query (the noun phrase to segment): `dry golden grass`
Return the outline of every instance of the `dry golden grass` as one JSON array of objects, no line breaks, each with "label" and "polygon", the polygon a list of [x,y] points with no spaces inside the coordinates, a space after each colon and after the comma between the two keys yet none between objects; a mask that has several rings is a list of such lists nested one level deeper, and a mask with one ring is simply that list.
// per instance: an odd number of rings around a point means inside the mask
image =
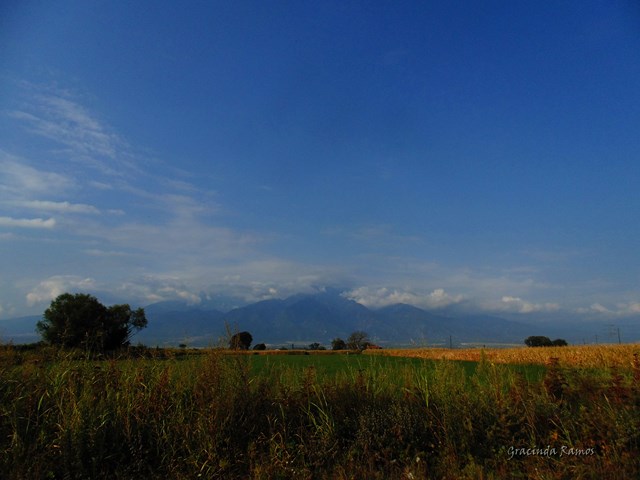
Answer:
[{"label": "dry golden grass", "polygon": [[368,351],[367,354],[379,354],[395,356],[438,359],[481,361],[483,354],[486,360],[495,363],[524,364],[547,364],[550,358],[558,358],[559,365],[585,367],[612,367],[631,368],[634,363],[634,354],[640,355],[640,344],[624,344],[622,345],[590,345],[555,347],[540,347],[536,348],[522,347],[502,349],[494,348],[453,349],[435,348],[407,349],[388,349],[380,351]]}]

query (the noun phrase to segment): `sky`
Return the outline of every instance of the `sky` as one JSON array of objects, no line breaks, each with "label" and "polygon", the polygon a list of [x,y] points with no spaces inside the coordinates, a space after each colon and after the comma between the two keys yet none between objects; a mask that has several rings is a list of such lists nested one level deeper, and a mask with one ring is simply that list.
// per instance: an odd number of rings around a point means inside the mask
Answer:
[{"label": "sky", "polygon": [[371,308],[402,302],[433,309],[448,307],[527,318],[580,318],[606,321],[640,314],[640,7],[632,0],[536,2],[502,1],[324,1],[320,2],[246,1],[6,1],[0,3],[0,319],[42,313],[54,297],[65,292],[90,292],[107,304],[127,302],[140,307],[163,300],[184,300],[195,305],[217,295],[233,295],[248,302],[334,287]]}]

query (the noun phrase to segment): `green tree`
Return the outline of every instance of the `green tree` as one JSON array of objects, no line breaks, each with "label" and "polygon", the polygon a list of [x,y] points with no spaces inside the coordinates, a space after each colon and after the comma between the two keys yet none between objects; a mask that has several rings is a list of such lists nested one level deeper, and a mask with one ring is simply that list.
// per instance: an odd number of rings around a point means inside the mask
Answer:
[{"label": "green tree", "polygon": [[345,350],[346,348],[346,343],[340,338],[336,338],[331,341],[332,350]]},{"label": "green tree", "polygon": [[253,338],[249,332],[244,331],[234,334],[229,341],[229,348],[235,350],[248,350],[252,342]]},{"label": "green tree", "polygon": [[568,346],[568,342],[566,340],[562,339],[556,339],[552,341],[552,345],[555,346]]},{"label": "green tree", "polygon": [[553,345],[552,341],[546,336],[530,336],[525,339],[524,343],[530,347],[545,347]]},{"label": "green tree", "polygon": [[129,305],[125,304],[106,307],[99,302],[96,298],[88,294],[75,294],[65,293],[54,299],[48,309],[44,312],[43,319],[37,323],[36,328],[46,342],[68,348],[80,347],[95,351],[111,350],[128,345],[131,337],[135,332],[147,326],[147,320],[143,308],[132,311]]},{"label": "green tree", "polygon": [[364,350],[370,343],[370,341],[367,333],[363,331],[354,331],[348,338],[346,344],[347,348],[351,350]]}]

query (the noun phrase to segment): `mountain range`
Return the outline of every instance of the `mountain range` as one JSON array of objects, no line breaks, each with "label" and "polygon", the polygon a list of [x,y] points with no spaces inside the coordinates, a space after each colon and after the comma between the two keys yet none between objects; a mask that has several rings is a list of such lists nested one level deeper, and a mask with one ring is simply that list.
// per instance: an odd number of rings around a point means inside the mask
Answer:
[{"label": "mountain range", "polygon": [[[271,346],[304,346],[314,342],[329,346],[332,339],[339,337],[345,339],[355,330],[366,331],[373,342],[382,346],[434,345],[457,346],[470,343],[481,344],[523,344],[524,339],[531,335],[542,335],[579,342],[574,327],[568,326],[564,328],[550,324],[530,324],[489,315],[465,313],[444,310],[428,311],[408,304],[396,304],[377,309],[372,309],[343,296],[336,290],[327,290],[316,294],[299,294],[283,299],[270,299],[244,305],[237,299],[221,297],[194,305],[178,301],[168,301],[151,304],[145,307],[149,326],[134,336],[132,342],[151,346],[186,344],[190,346],[207,346],[223,344],[230,334],[239,331],[249,331],[253,337],[253,343],[265,343]],[[0,340],[24,343],[38,341],[34,325],[42,317],[32,316],[0,321]],[[577,332],[578,336],[584,336],[586,332]]]}]

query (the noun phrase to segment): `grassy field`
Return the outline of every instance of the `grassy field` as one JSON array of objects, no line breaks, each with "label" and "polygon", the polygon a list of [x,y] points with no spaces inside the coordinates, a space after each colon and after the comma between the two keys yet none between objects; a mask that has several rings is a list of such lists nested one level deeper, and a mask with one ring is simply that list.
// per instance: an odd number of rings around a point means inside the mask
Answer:
[{"label": "grassy field", "polygon": [[82,354],[49,350],[23,353],[9,347],[0,350],[0,479],[116,478],[297,478],[319,479],[516,478],[637,478],[640,473],[640,365],[632,363],[638,346],[630,348],[632,362],[606,363],[624,353],[607,351],[604,367],[594,362],[576,368],[563,359],[536,366],[499,364],[493,351],[485,351],[476,362],[369,355],[231,355],[215,350],[192,355],[177,351],[155,351],[155,358],[82,359]]},{"label": "grassy field", "polygon": [[635,355],[640,354],[640,344],[622,344],[620,345],[584,345],[560,347],[530,348],[525,347],[497,349],[450,349],[436,348],[384,350],[375,353],[394,356],[429,359],[450,360],[480,361],[484,358],[488,362],[504,364],[523,364],[527,365],[538,364],[547,364],[551,358],[557,358],[560,365],[575,367],[604,368],[617,367],[627,369],[633,368],[634,362],[638,361]]},{"label": "grassy field", "polygon": [[[375,376],[378,382],[390,382],[400,386],[410,377],[429,374],[440,365],[440,361],[414,355],[414,351],[409,351],[410,355],[402,356],[397,354],[391,355],[347,355],[343,354],[335,355],[271,355],[267,354],[252,357],[250,361],[252,374],[271,376],[281,374],[290,375],[292,380],[308,375],[310,370],[319,380],[348,380],[352,379],[362,372],[366,372],[370,376]],[[527,381],[540,381],[543,377],[546,370],[543,366],[535,365],[514,364],[504,366],[507,370],[521,374]],[[455,364],[463,370],[468,381],[475,375],[480,363],[476,361],[462,360],[454,360]]]}]

